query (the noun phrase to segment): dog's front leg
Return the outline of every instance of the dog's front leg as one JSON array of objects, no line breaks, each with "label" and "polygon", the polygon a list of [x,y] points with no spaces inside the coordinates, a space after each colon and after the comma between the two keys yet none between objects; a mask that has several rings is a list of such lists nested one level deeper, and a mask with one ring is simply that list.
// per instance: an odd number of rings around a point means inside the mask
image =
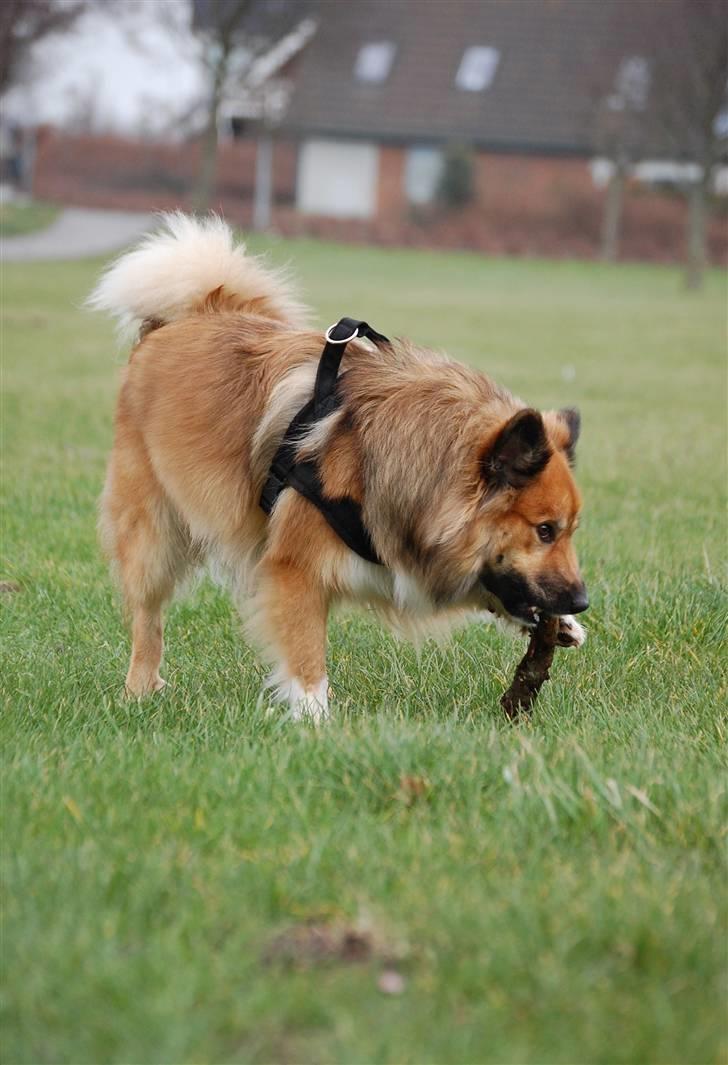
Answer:
[{"label": "dog's front leg", "polygon": [[277,665],[269,682],[278,700],[287,702],[293,718],[298,720],[307,718],[316,723],[328,717],[328,682],[326,674],[326,627],[329,601],[317,580],[295,564],[264,558],[260,565],[260,588],[258,596],[259,618],[264,639],[277,659]]}]

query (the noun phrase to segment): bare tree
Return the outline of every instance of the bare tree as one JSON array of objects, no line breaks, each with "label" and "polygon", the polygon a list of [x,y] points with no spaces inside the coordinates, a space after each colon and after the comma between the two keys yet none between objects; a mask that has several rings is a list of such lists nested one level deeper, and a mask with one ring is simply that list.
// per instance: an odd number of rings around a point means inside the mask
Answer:
[{"label": "bare tree", "polygon": [[599,47],[585,55],[582,76],[588,88],[584,102],[584,119],[590,132],[593,147],[599,158],[607,163],[605,196],[601,230],[600,253],[605,261],[614,261],[618,257],[621,234],[624,197],[630,173],[643,156],[649,125],[648,111],[651,81],[651,50],[657,6],[654,2],[634,3],[630,0],[611,0],[607,3],[593,5],[590,13],[600,31]]},{"label": "bare tree", "polygon": [[[202,40],[206,78],[208,86],[199,176],[194,200],[197,210],[207,209],[215,185],[220,107],[225,97],[260,95],[260,85],[255,78],[255,66],[257,61],[304,19],[311,0],[280,0],[274,5],[255,0],[195,0],[193,29]],[[265,151],[261,153],[261,140],[258,154],[265,156]]]},{"label": "bare tree", "polygon": [[12,86],[22,74],[23,68],[34,45],[48,36],[69,29],[87,7],[85,0],[0,0],[0,95]]},{"label": "bare tree", "polygon": [[659,3],[631,3],[616,0],[605,6],[604,49],[590,74],[592,87],[589,106],[596,152],[609,161],[610,169],[602,223],[601,254],[605,260],[617,259],[625,189],[630,172],[644,159],[661,159],[682,165],[680,183],[688,201],[687,263],[686,280],[691,287],[699,286],[706,258],[706,226],[707,206],[717,164],[727,156],[728,110],[726,87],[728,76],[728,0],[663,0]]},{"label": "bare tree", "polygon": [[226,85],[230,75],[234,59],[244,56],[243,62],[251,60],[255,49],[252,40],[244,40],[244,24],[252,9],[254,0],[228,0],[224,3],[218,3],[210,6],[205,24],[198,31],[203,40],[204,60],[209,90],[207,102],[205,126],[202,137],[200,167],[194,198],[195,207],[201,211],[208,207],[215,183],[217,163],[218,133],[218,116]]},{"label": "bare tree", "polygon": [[606,261],[615,261],[618,255],[621,230],[625,186],[630,171],[639,158],[644,146],[646,122],[645,116],[650,82],[650,70],[648,61],[643,55],[636,54],[622,57],[609,90],[600,94],[597,107],[596,134],[596,148],[611,164],[606,194],[601,233],[601,257]]},{"label": "bare tree", "polygon": [[656,133],[674,159],[694,165],[694,177],[687,182],[688,216],[686,282],[689,288],[700,287],[707,258],[706,235],[706,220],[709,198],[718,164],[728,160],[728,0],[669,0],[660,23],[655,48],[653,113]]}]

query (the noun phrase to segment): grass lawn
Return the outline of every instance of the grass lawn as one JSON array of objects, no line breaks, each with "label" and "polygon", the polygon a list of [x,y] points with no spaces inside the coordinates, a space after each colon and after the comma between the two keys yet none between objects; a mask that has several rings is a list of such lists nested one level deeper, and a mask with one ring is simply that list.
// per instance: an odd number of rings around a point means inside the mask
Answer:
[{"label": "grass lawn", "polygon": [[24,203],[0,203],[0,237],[11,237],[25,234],[47,228],[54,220],[59,212],[57,205],[41,202],[32,201]]},{"label": "grass lawn", "polygon": [[[262,674],[224,594],[205,582],[169,611],[166,694],[137,704],[121,698],[129,643],[95,538],[95,505],[109,448],[118,353],[109,324],[78,309],[100,264],[12,265],[5,269],[2,336],[5,366],[3,574],[3,717],[4,1059],[9,1062],[437,1062],[721,1062],[726,1060],[726,761],[725,430],[725,276],[713,272],[703,293],[687,296],[674,269],[486,260],[479,257],[271,242],[274,261],[294,261],[324,326],[346,312],[479,364],[536,406],[578,404],[584,417],[578,470],[586,504],[578,545],[592,600],[585,650],[559,654],[530,724],[514,727],[503,719],[497,701],[523,648],[488,629],[471,628],[446,647],[402,648],[364,616],[340,616],[330,628],[334,720],[320,732],[286,723],[255,706]],[[306,922],[315,922],[334,945],[323,962],[306,949]],[[361,930],[364,959],[350,962],[336,940],[345,928]],[[405,982],[400,995],[379,988],[383,967],[395,968]]]}]

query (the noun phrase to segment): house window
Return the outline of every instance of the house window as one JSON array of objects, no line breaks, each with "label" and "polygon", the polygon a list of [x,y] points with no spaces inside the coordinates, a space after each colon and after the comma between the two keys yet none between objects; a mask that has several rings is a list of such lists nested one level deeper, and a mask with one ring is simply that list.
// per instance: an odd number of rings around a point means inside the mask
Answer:
[{"label": "house window", "polygon": [[496,48],[488,46],[473,46],[465,49],[458,69],[456,74],[455,83],[458,88],[465,91],[476,92],[483,91],[489,88],[493,81],[500,59],[500,52]]},{"label": "house window", "polygon": [[433,147],[419,146],[411,148],[406,156],[405,173],[405,191],[407,199],[410,204],[421,206],[430,203],[435,199],[443,168],[443,160],[442,151]]},{"label": "house window", "polygon": [[641,56],[631,56],[622,60],[617,73],[616,82],[616,93],[608,99],[612,110],[644,110],[646,106],[650,87],[650,65],[648,60]]},{"label": "house window", "polygon": [[384,82],[390,73],[396,49],[396,45],[392,41],[369,42],[360,48],[357,57],[354,71],[356,79],[363,82],[375,84]]}]

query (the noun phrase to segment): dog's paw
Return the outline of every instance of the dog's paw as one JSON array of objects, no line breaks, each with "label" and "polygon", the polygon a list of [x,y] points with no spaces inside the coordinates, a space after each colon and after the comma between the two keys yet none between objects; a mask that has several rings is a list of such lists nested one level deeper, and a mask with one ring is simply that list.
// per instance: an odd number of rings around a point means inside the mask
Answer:
[{"label": "dog's paw", "polygon": [[578,621],[571,615],[564,615],[559,618],[559,629],[557,635],[557,644],[563,647],[581,647],[584,643],[586,639],[586,631]]},{"label": "dog's paw", "polygon": [[330,718],[328,703],[328,699],[326,691],[322,693],[315,691],[305,691],[302,695],[289,703],[291,719],[297,721],[308,721],[317,726]]},{"label": "dog's paw", "polygon": [[151,676],[132,676],[131,674],[126,677],[124,691],[126,698],[141,698],[156,693],[162,692],[166,686],[166,681],[161,678],[158,674]]},{"label": "dog's paw", "polygon": [[329,718],[329,696],[328,682],[326,677],[310,688],[306,688],[295,678],[286,677],[281,670],[277,670],[269,680],[267,686],[273,690],[273,697],[276,702],[288,703],[290,719],[297,721],[308,721],[317,725]]}]

